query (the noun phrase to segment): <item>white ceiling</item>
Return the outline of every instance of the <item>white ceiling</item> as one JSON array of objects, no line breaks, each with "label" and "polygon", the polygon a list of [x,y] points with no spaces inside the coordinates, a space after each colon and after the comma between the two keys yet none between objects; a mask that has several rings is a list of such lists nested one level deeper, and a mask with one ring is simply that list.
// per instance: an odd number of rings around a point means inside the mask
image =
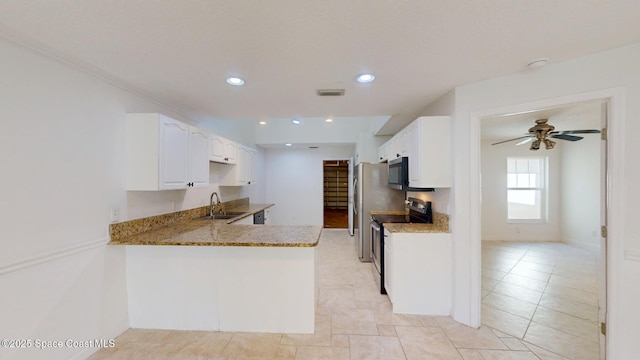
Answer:
[{"label": "white ceiling", "polygon": [[[640,41],[640,0],[521,0],[454,1],[450,0],[273,0],[269,1],[247,0],[222,1],[136,0],[0,0],[0,32],[4,37],[94,72],[111,81],[171,107],[196,121],[212,119],[264,119],[300,117],[390,116],[391,120],[382,131],[392,134],[418,115],[428,104],[456,86],[526,69],[526,64],[538,57],[549,57],[552,63]],[[318,98],[314,90],[323,88],[345,88],[346,96],[337,98]],[[377,78],[371,85],[357,85],[353,79],[361,72],[373,72]],[[231,87],[223,81],[232,74],[246,79],[244,88]]]}]

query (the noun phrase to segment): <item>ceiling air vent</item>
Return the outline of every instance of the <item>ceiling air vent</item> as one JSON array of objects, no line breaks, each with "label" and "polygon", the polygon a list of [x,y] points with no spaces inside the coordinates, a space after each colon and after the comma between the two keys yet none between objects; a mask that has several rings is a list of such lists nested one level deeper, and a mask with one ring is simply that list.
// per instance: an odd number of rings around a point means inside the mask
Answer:
[{"label": "ceiling air vent", "polygon": [[346,89],[320,89],[316,90],[318,96],[344,96],[345,90]]}]

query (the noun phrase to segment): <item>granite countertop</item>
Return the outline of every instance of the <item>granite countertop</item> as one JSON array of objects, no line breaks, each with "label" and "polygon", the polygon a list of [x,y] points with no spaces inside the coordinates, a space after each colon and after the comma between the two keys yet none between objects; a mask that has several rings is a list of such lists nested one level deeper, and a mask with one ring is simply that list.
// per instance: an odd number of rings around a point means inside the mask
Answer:
[{"label": "granite countertop", "polygon": [[317,245],[322,228],[318,226],[251,225],[233,225],[234,222],[258,212],[273,206],[273,204],[249,204],[232,208],[227,211],[248,213],[232,219],[216,220],[198,218],[120,238],[110,240],[109,245],[156,245],[179,246],[246,246],[269,247],[313,247]]},{"label": "granite countertop", "polygon": [[438,225],[438,224],[412,223],[383,223],[384,230],[393,233],[449,233],[449,229]]},{"label": "granite countertop", "polygon": [[[434,212],[433,215],[434,224],[416,223],[383,223],[384,230],[393,233],[449,233],[449,219],[448,215]],[[392,215],[403,215],[408,212],[401,210],[390,211],[380,210],[370,211],[371,215],[381,214]]]}]

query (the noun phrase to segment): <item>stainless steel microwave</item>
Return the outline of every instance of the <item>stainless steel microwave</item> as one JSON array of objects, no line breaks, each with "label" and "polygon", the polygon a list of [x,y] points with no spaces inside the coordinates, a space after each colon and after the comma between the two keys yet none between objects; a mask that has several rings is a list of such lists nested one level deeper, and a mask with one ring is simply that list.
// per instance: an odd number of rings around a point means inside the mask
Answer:
[{"label": "stainless steel microwave", "polygon": [[409,182],[409,162],[408,157],[400,157],[393,160],[389,161],[388,166],[388,184],[391,188],[404,191],[434,191],[434,188],[420,188],[410,187]]},{"label": "stainless steel microwave", "polygon": [[400,157],[390,161],[388,164],[388,183],[389,187],[399,190],[407,190],[409,184],[409,180],[408,157]]}]

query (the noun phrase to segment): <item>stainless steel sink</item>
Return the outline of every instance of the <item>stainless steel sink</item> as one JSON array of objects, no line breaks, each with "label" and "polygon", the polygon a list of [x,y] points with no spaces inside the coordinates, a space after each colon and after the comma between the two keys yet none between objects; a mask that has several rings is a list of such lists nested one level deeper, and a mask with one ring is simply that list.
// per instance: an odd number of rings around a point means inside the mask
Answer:
[{"label": "stainless steel sink", "polygon": [[216,213],[213,217],[208,215],[199,219],[206,220],[211,220],[220,219],[222,220],[235,218],[242,215],[247,214],[247,212],[234,212],[228,211],[226,212]]}]

